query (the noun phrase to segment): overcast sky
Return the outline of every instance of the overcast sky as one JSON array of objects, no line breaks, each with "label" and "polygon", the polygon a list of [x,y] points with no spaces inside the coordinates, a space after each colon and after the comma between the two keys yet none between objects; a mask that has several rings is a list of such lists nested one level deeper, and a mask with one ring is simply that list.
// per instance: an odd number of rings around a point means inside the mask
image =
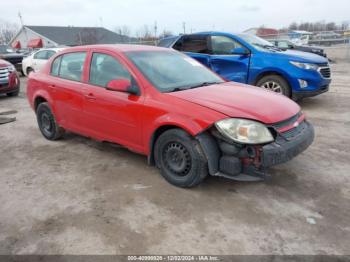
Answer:
[{"label": "overcast sky", "polygon": [[350,0],[334,0],[330,1],[316,0],[235,0],[108,0],[37,0],[33,1],[25,0],[2,0],[0,6],[0,20],[19,23],[18,13],[20,10],[25,24],[31,25],[90,26],[103,26],[112,30],[119,25],[127,25],[131,28],[133,33],[145,24],[153,27],[156,20],[158,24],[158,33],[166,29],[176,33],[182,32],[182,22],[186,22],[187,33],[191,30],[195,31],[212,30],[221,30],[231,32],[238,32],[251,27],[263,26],[278,28],[289,25],[293,21],[299,22],[324,20],[337,22],[350,21]]}]

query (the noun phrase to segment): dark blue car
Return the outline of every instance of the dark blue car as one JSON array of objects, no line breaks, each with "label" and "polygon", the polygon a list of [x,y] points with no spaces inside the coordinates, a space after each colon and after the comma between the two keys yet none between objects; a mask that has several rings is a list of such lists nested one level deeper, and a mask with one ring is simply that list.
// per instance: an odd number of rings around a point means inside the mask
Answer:
[{"label": "dark blue car", "polygon": [[305,52],[290,50],[281,50],[269,42],[256,36],[248,34],[234,34],[218,32],[205,32],[193,34],[169,37],[161,40],[159,46],[172,48],[184,52],[190,56],[213,70],[227,80],[250,84],[265,88],[283,94],[296,100],[305,97],[314,96],[328,91],[331,80],[331,73],[328,60],[321,56]]}]

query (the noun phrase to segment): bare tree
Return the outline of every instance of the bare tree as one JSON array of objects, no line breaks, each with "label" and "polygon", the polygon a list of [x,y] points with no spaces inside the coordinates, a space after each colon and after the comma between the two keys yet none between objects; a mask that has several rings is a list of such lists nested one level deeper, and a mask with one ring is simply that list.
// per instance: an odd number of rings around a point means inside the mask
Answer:
[{"label": "bare tree", "polygon": [[136,33],[137,37],[141,39],[148,39],[152,38],[151,30],[149,29],[148,25],[145,25],[139,29]]},{"label": "bare tree", "polygon": [[0,20],[0,43],[5,44],[9,44],[9,43],[11,40],[17,33],[19,29],[19,28],[18,24],[14,23],[10,23],[3,20]]},{"label": "bare tree", "polygon": [[288,28],[290,29],[288,30],[303,30],[312,32],[323,31],[328,31],[347,30],[348,27],[349,29],[349,22],[344,22],[340,24],[336,24],[335,22],[317,21],[319,22],[304,22],[299,24],[295,22],[291,23]]},{"label": "bare tree", "polygon": [[348,30],[349,28],[350,21],[349,23],[349,21],[345,21],[343,22],[342,22],[341,26],[341,30]]},{"label": "bare tree", "polygon": [[119,26],[115,27],[114,32],[115,32],[120,35],[122,43],[123,42],[128,42],[130,38],[131,32],[130,27],[126,26],[128,25],[122,25],[124,26]]},{"label": "bare tree", "polygon": [[163,38],[170,36],[174,35],[173,34],[171,31],[164,29],[164,30],[159,36],[160,39]]}]

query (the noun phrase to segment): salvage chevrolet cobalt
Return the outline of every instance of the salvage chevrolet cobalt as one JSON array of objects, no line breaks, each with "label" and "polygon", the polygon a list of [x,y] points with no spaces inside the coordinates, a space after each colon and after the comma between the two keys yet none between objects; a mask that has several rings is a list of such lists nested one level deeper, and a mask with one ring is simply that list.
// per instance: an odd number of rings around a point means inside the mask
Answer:
[{"label": "salvage chevrolet cobalt", "polygon": [[148,156],[149,163],[154,164],[159,168],[163,177],[172,184],[181,187],[193,187],[203,181],[207,175],[221,176],[236,180],[257,181],[266,178],[268,167],[288,161],[306,149],[313,141],[314,131],[297,104],[282,95],[255,87],[226,81],[195,60],[174,50],[157,47],[125,45],[98,45],[69,48],[51,58],[42,71],[29,75],[27,94],[31,106],[35,112],[41,133],[49,140],[55,140],[61,138],[67,130],[102,141],[106,141],[123,145],[131,150]]}]

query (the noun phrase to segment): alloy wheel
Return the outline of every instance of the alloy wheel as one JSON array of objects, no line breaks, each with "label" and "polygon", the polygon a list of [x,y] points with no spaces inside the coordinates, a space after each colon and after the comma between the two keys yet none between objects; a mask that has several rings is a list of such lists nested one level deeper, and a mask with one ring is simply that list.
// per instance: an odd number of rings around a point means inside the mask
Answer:
[{"label": "alloy wheel", "polygon": [[280,84],[274,81],[268,81],[264,83],[260,86],[260,87],[270,90],[277,93],[283,93],[283,92],[282,88]]}]

